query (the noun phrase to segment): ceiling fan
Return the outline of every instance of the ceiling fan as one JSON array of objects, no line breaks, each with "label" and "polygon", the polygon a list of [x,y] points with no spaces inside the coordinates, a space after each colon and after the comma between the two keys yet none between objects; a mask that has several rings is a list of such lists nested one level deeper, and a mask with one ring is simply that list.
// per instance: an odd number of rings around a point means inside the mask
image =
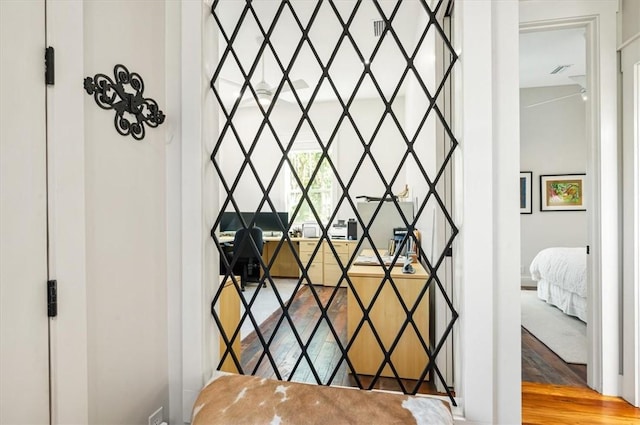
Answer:
[{"label": "ceiling fan", "polygon": [[588,99],[586,85],[586,75],[576,75],[574,76],[567,76],[573,81],[580,86],[580,90],[574,93],[534,103],[526,106],[526,108],[530,108],[554,102],[568,98],[576,96],[581,96],[583,101],[585,101]]},{"label": "ceiling fan", "polygon": [[[262,55],[260,63],[261,69],[261,78],[259,82],[252,86],[257,95],[258,101],[261,105],[266,106],[270,104],[277,89],[277,85],[271,85],[265,81],[265,70],[264,55]],[[280,92],[280,94],[293,90],[297,90],[304,89],[309,87],[307,83],[304,79],[298,79],[290,82],[292,84],[284,84]],[[237,88],[239,92],[242,87],[240,83],[223,78],[219,79],[228,84]],[[252,98],[248,98],[241,101],[241,106],[249,104],[253,104]],[[250,90],[245,90],[245,97],[247,94],[251,95]],[[280,98],[279,101],[290,103],[292,103],[284,99]],[[260,38],[258,41],[261,42]]]}]

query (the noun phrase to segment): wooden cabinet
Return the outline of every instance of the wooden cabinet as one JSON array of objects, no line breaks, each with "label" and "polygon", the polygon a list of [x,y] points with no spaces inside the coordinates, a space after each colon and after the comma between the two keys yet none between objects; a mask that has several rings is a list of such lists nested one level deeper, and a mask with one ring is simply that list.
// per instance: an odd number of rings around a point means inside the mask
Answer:
[{"label": "wooden cabinet", "polygon": [[[225,283],[218,301],[218,313],[222,327],[228,339],[230,339],[238,326],[240,319],[240,300],[239,295],[233,284],[232,279],[228,279]],[[220,370],[235,373],[239,372],[234,361],[229,352]],[[239,332],[232,344],[232,349],[239,361],[241,357],[241,337]],[[219,339],[220,349],[220,359],[226,351],[226,345],[221,335]],[[224,276],[220,276],[220,283],[223,282]]]},{"label": "wooden cabinet", "polygon": [[[352,250],[355,246],[355,241],[332,240],[331,242],[325,241],[323,243],[323,268],[324,286],[336,286],[342,276],[342,269],[336,258],[336,253],[343,267],[345,267],[352,253]],[[341,288],[347,286],[346,280],[343,280],[340,284]],[[336,252],[335,255],[329,244],[333,245]]]},{"label": "wooden cabinet", "polygon": [[[324,281],[323,268],[323,249],[321,245],[312,261],[311,257],[319,242],[319,239],[304,239],[299,242],[299,254],[301,262],[305,267],[309,266],[307,273],[312,284],[322,285]],[[302,276],[302,272],[300,270],[300,276]]]},{"label": "wooden cabinet", "polygon": [[[309,268],[308,274],[313,284],[318,284],[328,286],[336,286],[342,275],[342,270],[336,258],[337,254],[344,268],[352,253],[357,241],[334,240],[328,241],[324,240],[321,245]],[[299,252],[301,261],[305,266],[308,264],[312,254],[319,242],[319,239],[300,239]],[[346,281],[341,281],[341,287],[347,287]],[[332,250],[329,244],[333,245],[336,255]]]},{"label": "wooden cabinet", "polygon": [[[373,326],[366,321],[353,342],[348,354],[354,368],[352,372],[364,375],[375,375],[384,358],[384,354],[380,348],[372,332],[373,327],[388,350],[399,332],[406,319],[406,314],[392,288],[386,282],[369,315]],[[428,363],[428,357],[421,345],[414,327],[409,323],[390,358],[401,378],[418,380]],[[353,266],[347,271],[355,290],[366,308],[370,306],[372,298],[382,281],[384,272],[381,266]],[[391,275],[407,308],[411,310],[428,278],[428,274],[419,263],[413,263],[416,274],[403,274],[400,267],[394,267]],[[427,291],[414,313],[413,318],[419,333],[429,345],[429,295]],[[352,290],[348,287],[347,308],[347,329],[349,341],[352,337],[363,316]],[[380,375],[391,377],[395,376],[387,364]]]},{"label": "wooden cabinet", "polygon": [[[280,249],[276,255],[276,250],[281,240],[276,240],[272,241],[265,241],[263,249],[263,260],[267,266],[275,254],[276,258],[270,269],[270,273],[272,277],[298,277],[299,272],[299,268],[294,256],[294,253],[292,249],[286,241],[282,243]],[[294,249],[297,249],[298,242],[293,241]]]}]

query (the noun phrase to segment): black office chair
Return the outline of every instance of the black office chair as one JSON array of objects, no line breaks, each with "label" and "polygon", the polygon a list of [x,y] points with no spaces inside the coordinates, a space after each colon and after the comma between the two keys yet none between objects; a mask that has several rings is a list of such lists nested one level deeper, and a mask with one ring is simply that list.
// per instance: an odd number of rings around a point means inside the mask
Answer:
[{"label": "black office chair", "polygon": [[[262,229],[258,227],[254,227],[249,229],[243,228],[236,231],[234,238],[233,251],[229,253],[229,259],[230,265],[235,258],[234,274],[240,274],[241,280],[241,289],[244,291],[245,286],[249,279],[254,282],[259,282],[260,276],[260,256],[262,255],[264,243]],[[266,282],[263,282],[263,286],[266,287]],[[255,247],[251,241],[255,242]]]}]

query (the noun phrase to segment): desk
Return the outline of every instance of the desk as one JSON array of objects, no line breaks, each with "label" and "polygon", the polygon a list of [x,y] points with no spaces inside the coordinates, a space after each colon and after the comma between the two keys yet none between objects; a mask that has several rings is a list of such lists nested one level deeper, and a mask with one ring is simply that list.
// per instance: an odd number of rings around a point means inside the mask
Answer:
[{"label": "desk", "polygon": [[[402,325],[406,319],[406,315],[394,291],[387,281],[370,313],[370,318],[385,347],[388,349],[399,332]],[[413,326],[408,324],[392,355],[391,359],[400,378],[418,380],[428,362],[428,358],[421,346]],[[353,372],[364,375],[375,375],[384,358],[369,324],[365,321],[348,353],[354,368]],[[383,267],[355,265],[347,271],[355,290],[366,308],[370,305],[372,298],[384,276]],[[414,263],[415,274],[403,274],[401,267],[394,267],[391,275],[407,308],[411,309],[429,276],[420,263]],[[425,342],[429,345],[429,295],[428,290],[418,306],[413,317],[417,327]],[[347,310],[347,332],[350,341],[363,315],[351,289],[348,287]],[[382,371],[381,376],[395,377],[388,364]]]},{"label": "desk", "polygon": [[[218,315],[226,336],[230,339],[238,326],[240,319],[240,298],[230,277],[224,284],[222,291],[218,300]],[[235,373],[239,373],[230,352],[228,353],[220,370]],[[241,357],[241,337],[239,332],[232,344],[232,349],[239,361]],[[220,356],[222,357],[227,347],[221,335],[219,338],[220,350]],[[219,281],[221,285],[225,276],[220,276]]]},{"label": "desk", "polygon": [[[299,269],[294,256],[294,252],[287,242],[283,242],[281,247],[270,269],[270,273],[272,277],[280,277],[297,278],[299,274]],[[275,254],[276,249],[281,239],[281,236],[263,236],[264,243],[262,259],[267,266]],[[299,242],[304,238],[292,238],[293,247],[297,254],[299,251]],[[218,238],[220,243],[226,243],[233,242],[233,236],[222,236]],[[224,272],[221,266],[221,273]]]},{"label": "desk", "polygon": [[[281,236],[263,236],[264,244],[262,258],[267,266],[275,254],[276,257],[270,269],[271,277],[297,278],[301,276],[301,272],[295,259],[294,252],[299,256],[301,262],[305,267],[309,264],[311,256],[319,242],[319,238],[311,238],[295,237],[291,238],[294,251],[287,242],[283,242],[276,256],[275,251],[281,240]],[[327,241],[323,240],[321,245],[309,266],[308,274],[312,284],[332,286],[336,286],[342,272],[332,251]],[[336,239],[331,241],[343,265],[348,262],[357,241]],[[220,236],[218,242],[223,243],[233,242],[233,236]],[[344,280],[341,286],[346,286]]]}]

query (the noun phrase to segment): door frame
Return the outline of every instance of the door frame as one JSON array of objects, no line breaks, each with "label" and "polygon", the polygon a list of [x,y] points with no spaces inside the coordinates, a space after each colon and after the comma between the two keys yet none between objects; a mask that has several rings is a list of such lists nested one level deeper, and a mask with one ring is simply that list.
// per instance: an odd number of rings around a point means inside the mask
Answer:
[{"label": "door frame", "polygon": [[51,424],[89,423],[88,400],[89,389],[87,331],[87,303],[85,201],[85,163],[84,134],[85,124],[84,113],[85,95],[78,85],[84,78],[84,51],[83,2],[70,2],[46,1],[46,30],[47,44],[53,46],[57,54],[55,60],[55,84],[47,87],[48,188],[49,224],[49,277],[58,281],[59,315],[50,319],[51,371]]},{"label": "door frame", "polygon": [[[622,174],[623,224],[625,231],[623,235],[622,281],[623,285],[621,299],[623,306],[622,324],[623,350],[621,354],[622,368],[621,396],[634,405],[640,406],[640,339],[640,265],[637,260],[640,250],[640,186],[638,182],[640,177],[640,119],[638,115],[640,111],[640,33],[619,47],[620,57],[620,109],[622,113],[620,123],[620,137],[623,155]],[[625,83],[632,85],[632,90],[625,90]],[[623,95],[633,91],[633,95],[628,99]],[[631,123],[624,121],[633,116]],[[627,51],[630,57],[626,57]],[[631,73],[625,75],[625,71]]]},{"label": "door frame", "polygon": [[620,352],[619,315],[619,257],[620,232],[619,225],[620,204],[618,191],[605,191],[605,187],[618,187],[619,158],[617,142],[617,113],[615,69],[616,5],[608,3],[579,4],[573,3],[552,9],[545,2],[534,1],[521,3],[520,31],[534,31],[583,27],[586,31],[587,69],[587,89],[590,94],[587,106],[587,130],[588,148],[587,175],[590,175],[588,215],[588,242],[591,248],[587,261],[588,275],[587,301],[588,307],[587,322],[588,354],[587,385],[604,394],[618,395],[619,356]]}]

